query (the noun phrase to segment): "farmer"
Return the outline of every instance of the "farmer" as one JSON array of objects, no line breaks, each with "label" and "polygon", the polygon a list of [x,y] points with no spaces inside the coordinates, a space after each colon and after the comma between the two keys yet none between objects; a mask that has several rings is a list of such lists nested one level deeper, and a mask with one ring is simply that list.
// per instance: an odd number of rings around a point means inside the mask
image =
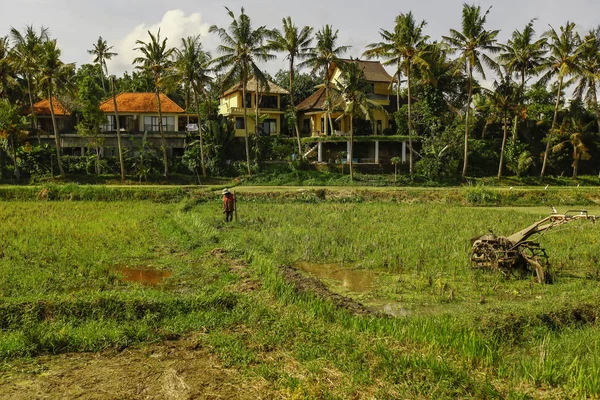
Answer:
[{"label": "farmer", "polygon": [[223,212],[225,215],[225,221],[230,223],[233,219],[233,215],[235,210],[235,197],[226,187],[223,192]]}]

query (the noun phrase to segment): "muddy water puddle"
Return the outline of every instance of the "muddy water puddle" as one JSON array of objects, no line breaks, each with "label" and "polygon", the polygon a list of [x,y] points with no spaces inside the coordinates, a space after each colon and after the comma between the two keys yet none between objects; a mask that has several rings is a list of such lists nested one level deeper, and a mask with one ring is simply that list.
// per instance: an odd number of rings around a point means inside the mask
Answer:
[{"label": "muddy water puddle", "polygon": [[159,270],[148,268],[121,266],[115,266],[114,270],[123,276],[122,281],[135,282],[148,286],[155,286],[162,282],[166,278],[171,276],[173,272],[166,270]]},{"label": "muddy water puddle", "polygon": [[353,292],[362,293],[373,289],[375,273],[371,271],[352,269],[347,266],[340,264],[333,263],[321,264],[306,262],[300,262],[295,265],[298,269],[311,274],[317,278],[337,281],[343,287]]},{"label": "muddy water puddle", "polygon": [[[294,265],[300,270],[311,275],[320,280],[327,280],[334,281],[341,286],[350,291],[356,293],[365,293],[376,288],[375,285],[376,275],[375,271],[354,269],[350,266],[336,263],[325,263],[321,264],[306,262],[299,262]],[[366,305],[369,310],[395,317],[402,318],[411,316],[414,312],[400,303],[392,302],[381,299],[372,299]]]}]

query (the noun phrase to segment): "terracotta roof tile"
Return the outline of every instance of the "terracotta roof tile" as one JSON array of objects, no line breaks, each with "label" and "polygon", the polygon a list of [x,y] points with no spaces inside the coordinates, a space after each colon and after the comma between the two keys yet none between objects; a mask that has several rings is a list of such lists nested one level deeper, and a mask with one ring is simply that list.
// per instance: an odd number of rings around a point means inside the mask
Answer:
[{"label": "terracotta roof tile", "polygon": [[[51,116],[50,105],[48,99],[43,99],[33,105],[36,115],[46,115]],[[67,116],[71,114],[54,98],[52,102],[54,110],[55,115],[62,116]],[[28,112],[31,112],[30,108],[28,108]]]},{"label": "terracotta roof tile", "polygon": [[[268,94],[281,94],[286,95],[290,93],[285,89],[270,81],[269,81],[269,89]],[[228,90],[224,92],[223,96],[226,96],[237,91],[242,91],[242,82],[238,82],[233,86],[228,89]],[[256,92],[257,83],[255,78],[253,76],[248,82],[246,87],[247,92]],[[260,90],[263,91],[267,89],[261,86]]]},{"label": "terracotta roof tile", "polygon": [[[125,92],[116,96],[117,106],[119,113],[158,113],[158,108],[155,95],[154,93],[129,93]],[[182,113],[185,111],[172,100],[164,94],[160,93],[161,107],[161,111],[164,113]],[[100,109],[106,113],[114,113],[114,108],[113,99],[112,97],[100,104]]]}]

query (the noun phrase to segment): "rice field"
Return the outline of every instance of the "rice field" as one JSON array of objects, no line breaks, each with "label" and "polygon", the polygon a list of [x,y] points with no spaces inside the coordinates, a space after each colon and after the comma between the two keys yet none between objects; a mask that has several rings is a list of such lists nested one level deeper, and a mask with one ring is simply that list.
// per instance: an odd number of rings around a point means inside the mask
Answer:
[{"label": "rice field", "polygon": [[[548,285],[534,283],[533,276],[507,280],[500,274],[471,270],[469,263],[470,239],[492,230],[501,236],[512,233],[549,214],[549,206],[525,207],[502,200],[502,207],[472,207],[495,193],[464,192],[465,203],[442,201],[424,189],[407,201],[389,201],[381,189],[370,200],[363,194],[342,200],[312,192],[291,198],[265,196],[241,189],[237,223],[224,223],[218,194],[176,194],[176,198],[81,201],[14,200],[0,202],[0,352],[2,376],[43,356],[67,353],[118,351],[191,336],[219,360],[220,365],[237,370],[249,382],[261,382],[265,398],[587,398],[600,396],[600,333],[598,329],[600,290],[600,225],[579,221],[543,235],[540,241],[549,254],[555,283]],[[345,275],[320,277],[329,292],[364,306],[369,312],[358,315],[321,294],[301,290],[282,274],[282,267],[308,265],[323,269],[334,268],[370,277],[358,288],[344,283]],[[560,194],[570,201],[555,203],[559,211],[584,207],[592,214],[600,214],[593,201],[565,191]],[[159,271],[157,282],[145,282],[145,271]]]}]

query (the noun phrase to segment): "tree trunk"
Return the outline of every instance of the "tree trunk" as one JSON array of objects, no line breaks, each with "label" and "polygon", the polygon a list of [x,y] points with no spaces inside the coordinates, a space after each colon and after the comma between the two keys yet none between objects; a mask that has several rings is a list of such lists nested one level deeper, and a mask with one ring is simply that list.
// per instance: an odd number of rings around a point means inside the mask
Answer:
[{"label": "tree trunk", "polygon": [[469,64],[469,73],[468,92],[468,96],[466,112],[465,125],[464,151],[464,161],[462,175],[462,179],[466,178],[467,174],[468,160],[468,147],[469,127],[469,123],[470,109],[472,94],[472,70],[473,68],[471,64]]},{"label": "tree trunk", "polygon": [[115,90],[115,78],[113,75],[111,78],[111,85],[113,100],[114,111],[116,124],[117,134],[117,141],[118,147],[120,168],[121,174],[121,181],[125,181],[125,167],[123,157],[123,151],[121,138],[120,125]]},{"label": "tree trunk", "polygon": [[198,122],[198,130],[200,146],[201,165],[202,173],[203,177],[206,177],[206,170],[204,156],[203,145],[202,126],[201,122],[200,105],[198,101],[198,96],[196,87],[195,86],[193,87],[194,91],[194,98],[196,105],[197,116]]},{"label": "tree trunk", "polygon": [[243,98],[242,102],[244,106],[244,120],[245,140],[245,144],[246,156],[248,176],[251,176],[250,164],[249,141],[248,133],[247,118],[246,96],[246,91],[247,77],[244,68],[242,74],[242,86]]},{"label": "tree trunk", "polygon": [[561,93],[563,81],[562,75],[559,80],[559,84],[558,89],[557,96],[554,113],[552,125],[549,133],[548,134],[546,149],[544,153],[543,163],[541,172],[540,177],[544,178],[547,161],[548,156],[550,149],[552,136],[554,132],[557,119]]},{"label": "tree trunk", "polygon": [[296,108],[294,102],[293,91],[294,69],[294,58],[293,54],[290,54],[289,69],[290,67],[289,76],[289,86],[290,102],[294,119],[295,130],[297,138],[298,150],[298,159],[302,160],[303,158],[300,133],[299,128],[299,124],[298,124]]},{"label": "tree trunk", "polygon": [[101,62],[100,64],[101,69],[100,72],[100,76],[102,84],[103,92],[104,93],[106,93],[105,82],[103,72],[103,66]]},{"label": "tree trunk", "polygon": [[411,180],[413,179],[413,158],[412,135],[412,125],[411,102],[411,74],[410,63],[407,66],[407,83],[408,87],[407,91],[408,97],[408,120],[409,142],[409,168]]},{"label": "tree trunk", "polygon": [[155,83],[156,87],[155,92],[157,103],[159,119],[159,129],[161,137],[161,148],[163,156],[164,172],[164,176],[168,181],[169,177],[168,163],[167,150],[167,146],[166,139],[162,122],[162,114],[161,107],[160,94],[158,88],[158,79],[155,79]]},{"label": "tree trunk", "polygon": [[330,102],[329,74],[329,66],[327,66],[325,72],[325,105],[326,109],[324,115],[323,122],[324,126],[321,127],[324,131],[324,135],[328,137],[328,121]]},{"label": "tree trunk", "polygon": [[350,180],[352,183],[353,179],[353,118],[351,114],[350,117],[350,137],[349,156],[349,160]]},{"label": "tree trunk", "polygon": [[53,127],[54,131],[56,152],[58,168],[62,178],[67,178],[63,168],[61,157],[60,135],[57,127],[52,98],[52,92],[51,88],[52,84],[52,80],[47,84],[49,85],[48,90],[49,104],[50,108]]},{"label": "tree trunk", "polygon": [[31,81],[31,79],[28,73],[26,77],[27,81],[28,93],[30,103],[32,118],[32,127],[35,131],[38,142],[38,146],[41,142],[41,140],[39,132],[37,125],[37,117],[35,112],[32,93],[30,79]]},{"label": "tree trunk", "polygon": [[594,107],[595,115],[597,122],[598,128],[598,132],[600,135],[600,115],[598,105],[597,93],[595,83],[592,87],[592,91],[594,103]]},{"label": "tree trunk", "polygon": [[501,150],[499,166],[498,173],[498,179],[500,179],[502,175],[503,163],[505,148],[506,143],[507,139],[508,130],[507,123],[507,113],[508,112],[504,111],[503,120],[503,138]]},{"label": "tree trunk", "polygon": [[[255,103],[255,131],[256,139],[258,142],[259,128],[259,85],[258,78],[256,78],[256,82]],[[258,148],[255,150],[258,151]]]}]

